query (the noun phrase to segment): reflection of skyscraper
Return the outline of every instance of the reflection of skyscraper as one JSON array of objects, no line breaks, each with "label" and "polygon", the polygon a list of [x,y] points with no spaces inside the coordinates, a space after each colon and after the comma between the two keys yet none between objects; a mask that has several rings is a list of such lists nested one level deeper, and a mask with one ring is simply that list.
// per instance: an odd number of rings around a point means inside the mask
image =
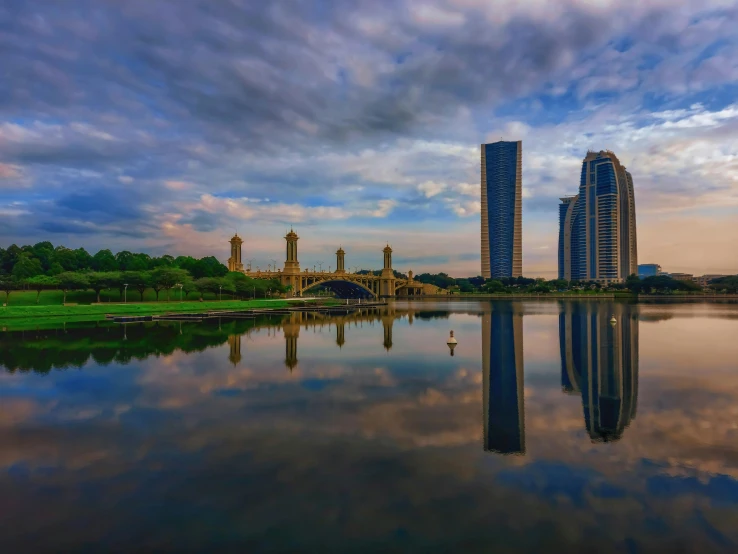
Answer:
[{"label": "reflection of skyscraper", "polygon": [[241,335],[228,335],[228,342],[230,347],[229,360],[234,366],[238,365],[242,357],[241,354]]},{"label": "reflection of skyscraper", "polygon": [[513,303],[494,303],[494,309],[482,316],[484,433],[484,450],[508,454],[525,452],[524,421],[523,333],[522,314]]},{"label": "reflection of skyscraper", "polygon": [[[622,304],[593,302],[565,304],[559,317],[560,343],[562,366],[562,387],[565,392],[581,392],[586,429],[593,440],[607,442],[619,439],[625,429],[636,416],[638,385],[638,318]],[[611,314],[615,315],[616,321],[613,325],[610,321]]]}]

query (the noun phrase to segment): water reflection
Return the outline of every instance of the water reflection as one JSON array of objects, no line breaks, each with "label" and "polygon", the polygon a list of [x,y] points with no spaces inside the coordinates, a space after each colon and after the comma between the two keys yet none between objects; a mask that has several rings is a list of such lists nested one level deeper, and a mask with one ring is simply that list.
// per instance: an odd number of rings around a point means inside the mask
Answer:
[{"label": "water reflection", "polygon": [[[46,552],[115,551],[263,552],[267,551],[354,552],[382,551],[449,552],[738,552],[738,493],[737,408],[738,310],[710,313],[697,321],[690,308],[620,306],[610,303],[506,302],[426,305],[418,304],[330,317],[307,313],[253,320],[230,320],[180,323],[81,326],[0,335],[0,396],[0,552]],[[446,341],[452,328],[460,342],[451,359]],[[75,366],[82,371],[51,371]]]},{"label": "water reflection", "polygon": [[[625,304],[594,302],[562,303],[559,318],[559,333],[562,390],[567,394],[581,395],[585,427],[591,440],[597,442],[610,442],[619,440],[636,415],[638,391],[638,314]],[[524,358],[523,335],[523,303],[495,302],[490,311],[482,315],[483,416],[484,450],[502,454],[525,454]]]},{"label": "water reflection", "polygon": [[[627,305],[612,303],[604,304],[590,303],[565,303],[559,316],[559,334],[561,358],[561,373],[562,389],[567,394],[581,394],[586,428],[592,441],[608,442],[620,439],[625,429],[635,419],[638,393],[638,336],[639,324],[637,315],[629,310]],[[610,322],[611,314],[616,318],[614,323]]]},{"label": "water reflection", "polygon": [[492,311],[482,315],[482,337],[484,428],[484,450],[505,454],[525,454],[523,348],[523,315],[519,303],[502,303],[495,304]]}]

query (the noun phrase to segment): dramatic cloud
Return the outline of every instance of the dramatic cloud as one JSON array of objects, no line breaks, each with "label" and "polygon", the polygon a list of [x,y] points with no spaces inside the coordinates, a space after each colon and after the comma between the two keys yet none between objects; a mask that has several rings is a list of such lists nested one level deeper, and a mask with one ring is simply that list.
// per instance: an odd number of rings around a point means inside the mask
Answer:
[{"label": "dramatic cloud", "polygon": [[[248,240],[245,247],[266,260],[282,250],[277,243],[286,223],[309,227],[314,244],[350,230],[359,240],[352,245],[361,252],[379,245],[370,242],[378,228],[399,252],[412,252],[404,237],[439,224],[463,246],[464,254],[478,252],[478,231],[468,224],[478,216],[479,143],[500,138],[524,141],[524,261],[526,274],[551,274],[554,270],[558,196],[576,192],[579,166],[587,149],[611,148],[635,176],[641,252],[655,251],[662,265],[684,264],[687,271],[738,270],[737,248],[727,260],[725,249],[704,245],[705,259],[687,265],[677,256],[662,254],[645,238],[656,234],[662,213],[685,221],[725,221],[718,234],[736,233],[730,222],[738,210],[738,13],[733,2],[688,0],[678,10],[667,0],[651,0],[624,8],[615,1],[567,0],[553,4],[532,0],[514,5],[490,0],[383,1],[352,5],[338,1],[292,3],[73,0],[62,11],[40,3],[11,0],[0,5],[0,63],[11,78],[0,81],[0,210],[4,215],[2,242],[48,240],[95,248],[173,250],[227,256],[224,244],[234,227],[260,242]],[[458,274],[478,273],[479,259],[424,267]],[[429,242],[411,254],[454,256]],[[263,234],[272,233],[279,250],[262,251]],[[95,207],[88,200],[103,190],[100,203],[115,200],[116,206]],[[12,213],[18,201],[33,217]],[[171,225],[190,225],[179,236]],[[217,199],[217,208],[203,205],[207,198]]]}]

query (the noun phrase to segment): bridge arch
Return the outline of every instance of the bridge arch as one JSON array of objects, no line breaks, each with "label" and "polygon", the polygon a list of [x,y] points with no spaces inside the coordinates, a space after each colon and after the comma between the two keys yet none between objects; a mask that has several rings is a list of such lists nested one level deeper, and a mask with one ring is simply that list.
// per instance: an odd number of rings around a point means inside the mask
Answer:
[{"label": "bridge arch", "polygon": [[[341,288],[352,288],[361,290],[374,299],[376,295],[371,289],[360,283],[350,279],[343,279],[339,277],[333,277],[313,281],[313,282],[306,284],[302,289],[302,294],[311,289],[316,288],[322,285],[327,285],[327,288],[332,288],[335,292],[339,292]],[[332,284],[339,285],[334,287],[329,286]]]}]

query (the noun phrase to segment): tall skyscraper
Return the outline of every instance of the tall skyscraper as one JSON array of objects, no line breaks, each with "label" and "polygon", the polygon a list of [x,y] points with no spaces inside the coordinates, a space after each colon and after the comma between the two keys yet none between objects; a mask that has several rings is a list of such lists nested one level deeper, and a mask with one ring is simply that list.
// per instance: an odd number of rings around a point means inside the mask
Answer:
[{"label": "tall skyscraper", "polygon": [[570,280],[592,280],[606,283],[619,282],[638,271],[635,204],[632,176],[620,163],[615,154],[609,151],[593,152],[589,151],[583,162],[578,196],[562,198],[559,208],[559,278]]},{"label": "tall skyscraper", "polygon": [[[569,302],[563,304],[559,319],[562,390],[569,394],[581,394],[585,425],[591,440],[608,442],[620,439],[625,429],[635,418],[637,409],[638,385],[638,316],[625,305],[616,303],[603,304],[594,302]],[[611,314],[616,315],[617,324],[610,323]]]},{"label": "tall skyscraper", "polygon": [[522,141],[501,141],[494,143],[481,145],[481,245],[482,277],[487,278],[517,277],[522,275]]},{"label": "tall skyscraper", "polygon": [[505,454],[523,454],[525,449],[524,408],[523,339],[522,310],[519,303],[495,302],[494,310],[482,316],[483,397],[484,411],[484,450]]}]

